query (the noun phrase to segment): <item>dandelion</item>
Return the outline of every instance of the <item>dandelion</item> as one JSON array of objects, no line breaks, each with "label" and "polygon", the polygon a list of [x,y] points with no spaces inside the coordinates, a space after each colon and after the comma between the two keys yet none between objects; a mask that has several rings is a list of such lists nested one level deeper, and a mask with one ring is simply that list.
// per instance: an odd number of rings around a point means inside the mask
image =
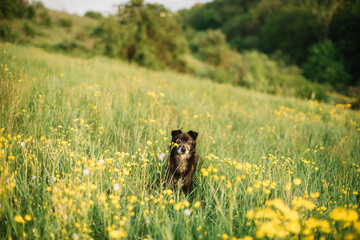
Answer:
[{"label": "dandelion", "polygon": [[126,236],[126,233],[124,229],[119,229],[121,230],[113,230],[109,232],[109,236],[112,238],[118,239],[116,238],[122,238]]},{"label": "dandelion", "polygon": [[102,159],[98,160],[99,163],[102,164],[104,163],[104,159]]},{"label": "dandelion", "polygon": [[25,146],[25,142],[21,142],[20,144],[22,148],[23,147]]},{"label": "dandelion", "polygon": [[26,221],[31,221],[32,219],[30,215],[25,215],[25,217],[24,217]]},{"label": "dandelion", "polygon": [[295,178],[293,181],[294,185],[299,186],[302,182],[300,178]]},{"label": "dandelion", "polygon": [[331,211],[329,217],[334,220],[336,221],[353,222],[357,221],[359,217],[358,213],[354,210],[350,209],[349,210],[343,207],[338,207]]},{"label": "dandelion", "polygon": [[198,200],[194,205],[195,209],[196,208],[200,207],[201,204]]},{"label": "dandelion", "polygon": [[21,223],[25,223],[25,221],[23,217],[19,215],[16,215],[18,216],[14,216],[16,217],[14,218],[16,222]]},{"label": "dandelion", "polygon": [[115,183],[114,186],[113,190],[114,188],[114,191],[119,191],[120,187],[118,183]]},{"label": "dandelion", "polygon": [[254,211],[252,210],[250,210],[246,212],[246,218],[250,219],[251,221],[254,217]]},{"label": "dandelion", "polygon": [[222,239],[226,240],[230,238],[229,237],[225,232],[223,235],[222,233]]},{"label": "dandelion", "polygon": [[190,209],[186,209],[185,208],[184,213],[186,216],[190,216],[191,214],[191,210]]},{"label": "dandelion", "polygon": [[246,191],[247,191],[247,193],[251,194],[253,192],[253,188],[252,187],[248,187]]},{"label": "dandelion", "polygon": [[313,210],[315,208],[315,204],[312,202],[308,200],[307,200],[300,196],[301,197],[294,197],[294,198],[291,202],[292,205],[297,209],[303,207],[306,209],[311,210]]},{"label": "dandelion", "polygon": [[133,203],[137,202],[138,198],[135,196],[131,196],[126,199],[128,199],[130,203]]},{"label": "dandelion", "polygon": [[250,236],[246,236],[242,239],[245,240],[252,240],[254,239]]},{"label": "dandelion", "polygon": [[354,225],[354,229],[355,229],[357,233],[360,233],[360,221],[356,221],[358,222],[354,222],[353,227]]},{"label": "dandelion", "polygon": [[167,189],[166,192],[169,196],[170,195],[174,192],[170,189]]},{"label": "dandelion", "polygon": [[182,206],[178,203],[177,202],[174,206],[175,211],[176,210],[179,210],[181,207]]},{"label": "dandelion", "polygon": [[152,91],[150,91],[146,94],[150,97],[155,98],[156,97],[156,93]]}]

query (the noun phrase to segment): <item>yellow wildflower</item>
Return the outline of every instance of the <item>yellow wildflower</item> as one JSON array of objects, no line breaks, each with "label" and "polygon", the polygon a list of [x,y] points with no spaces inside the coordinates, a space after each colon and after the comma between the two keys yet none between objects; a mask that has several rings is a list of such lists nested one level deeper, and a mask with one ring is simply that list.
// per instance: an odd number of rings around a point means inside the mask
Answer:
[{"label": "yellow wildflower", "polygon": [[299,186],[302,182],[300,178],[295,178],[293,181],[294,185]]},{"label": "yellow wildflower", "polygon": [[225,232],[223,235],[222,233],[222,239],[226,240],[230,238],[229,237]]},{"label": "yellow wildflower", "polygon": [[201,204],[198,200],[194,205],[195,209],[196,208],[200,207]]},{"label": "yellow wildflower", "polygon": [[247,191],[247,193],[251,194],[253,192],[253,188],[252,187],[248,187],[246,191]]},{"label": "yellow wildflower", "polygon": [[122,238],[126,236],[126,233],[124,229],[119,229],[121,230],[113,230],[109,232],[109,236],[112,238],[119,239],[117,238]]},{"label": "yellow wildflower", "polygon": [[334,220],[336,221],[353,222],[357,221],[359,217],[358,213],[354,210],[350,209],[347,209],[343,207],[338,207],[331,211],[329,217]]},{"label": "yellow wildflower", "polygon": [[19,215],[16,215],[18,216],[14,216],[16,217],[14,218],[16,222],[21,223],[25,223],[25,221],[23,217]]}]

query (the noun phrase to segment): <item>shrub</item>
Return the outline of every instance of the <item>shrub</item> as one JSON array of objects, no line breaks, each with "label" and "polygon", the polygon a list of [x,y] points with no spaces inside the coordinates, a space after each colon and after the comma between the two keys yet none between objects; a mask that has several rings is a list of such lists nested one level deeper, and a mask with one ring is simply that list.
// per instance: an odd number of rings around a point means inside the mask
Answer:
[{"label": "shrub", "polygon": [[289,67],[280,62],[272,60],[266,55],[255,51],[249,51],[243,53],[238,64],[242,67],[242,71],[245,73],[242,81],[243,85],[248,88],[277,95],[291,96],[303,98],[315,98],[321,100],[325,100],[326,97],[325,90],[317,84],[311,82],[301,75],[300,70],[296,66]]},{"label": "shrub", "polygon": [[63,27],[69,30],[70,30],[73,24],[73,21],[70,19],[69,19],[64,18],[60,19],[59,23],[61,27]]},{"label": "shrub", "polygon": [[26,18],[27,17],[29,19],[33,19],[35,17],[36,13],[35,6],[31,5],[27,8]]},{"label": "shrub", "polygon": [[26,22],[25,22],[23,26],[23,29],[26,36],[33,37],[37,34],[36,33],[35,29]]},{"label": "shrub", "polygon": [[47,10],[43,10],[39,15],[40,20],[40,24],[45,25],[43,26],[51,27],[52,25],[52,21]]},{"label": "shrub", "polygon": [[19,36],[18,32],[14,31],[9,23],[5,21],[6,22],[0,22],[0,39],[2,39],[4,41],[12,42],[16,42],[19,38]]},{"label": "shrub", "polygon": [[287,66],[280,62],[272,60],[265,54],[252,50],[239,54],[230,50],[226,57],[228,64],[221,66],[211,66],[207,68],[207,71],[201,73],[203,77],[207,77],[219,83],[228,83],[241,86],[258,91],[277,95],[298,97],[299,98],[325,100],[327,97],[324,88],[318,84],[310,81],[301,75],[300,69],[294,66]]},{"label": "shrub", "polygon": [[87,11],[84,16],[95,19],[100,20],[104,19],[103,15],[99,12],[93,11]]}]

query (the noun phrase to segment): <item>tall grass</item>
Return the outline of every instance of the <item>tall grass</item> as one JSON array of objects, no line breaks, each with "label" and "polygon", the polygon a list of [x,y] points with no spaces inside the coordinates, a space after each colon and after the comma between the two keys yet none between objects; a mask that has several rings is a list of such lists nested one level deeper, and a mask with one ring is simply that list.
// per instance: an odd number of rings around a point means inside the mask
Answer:
[{"label": "tall grass", "polygon": [[[171,72],[156,72],[107,58],[81,59],[46,53],[39,49],[0,43],[1,100],[0,121],[0,238],[15,238],[82,239],[87,238],[170,239],[269,238],[312,238],[358,238],[360,234],[358,214],[359,196],[360,112],[351,111],[347,105],[329,105],[316,102],[265,95],[229,85],[223,85]],[[188,198],[180,192],[163,189],[161,183],[165,171],[166,157],[170,141],[170,130],[178,129],[198,131],[197,146],[201,159],[195,175],[195,189]]]}]

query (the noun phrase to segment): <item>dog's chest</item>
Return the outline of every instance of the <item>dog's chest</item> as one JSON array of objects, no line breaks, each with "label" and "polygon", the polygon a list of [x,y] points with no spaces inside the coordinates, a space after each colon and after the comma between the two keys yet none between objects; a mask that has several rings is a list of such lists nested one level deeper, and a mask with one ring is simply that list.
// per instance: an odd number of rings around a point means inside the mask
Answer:
[{"label": "dog's chest", "polygon": [[180,155],[176,157],[176,161],[177,169],[178,172],[185,172],[187,168],[188,162],[188,160],[189,156],[184,154],[185,155]]}]

